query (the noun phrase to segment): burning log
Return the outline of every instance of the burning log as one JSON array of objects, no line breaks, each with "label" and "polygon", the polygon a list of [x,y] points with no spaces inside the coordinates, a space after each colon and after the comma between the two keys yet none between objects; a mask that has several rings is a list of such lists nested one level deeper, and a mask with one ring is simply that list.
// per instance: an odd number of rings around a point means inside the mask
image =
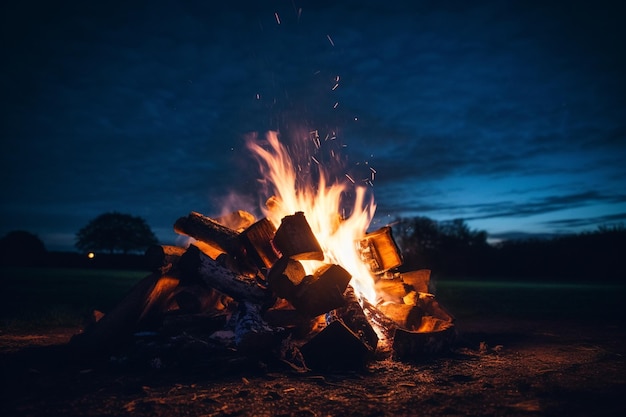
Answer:
[{"label": "burning log", "polygon": [[186,249],[177,246],[165,245],[152,245],[146,250],[145,257],[148,268],[152,271],[163,274],[170,270],[178,261]]},{"label": "burning log", "polygon": [[390,278],[382,277],[376,281],[375,286],[377,295],[385,301],[389,301],[397,303],[401,303],[403,299],[409,292],[413,288],[407,285],[399,276]]},{"label": "burning log", "polygon": [[401,327],[408,330],[416,330],[420,327],[424,313],[422,309],[414,305],[403,304],[391,302],[385,302],[378,305],[378,308],[382,313]]},{"label": "burning log", "polygon": [[298,311],[308,316],[313,317],[323,314],[334,309],[345,305],[346,301],[343,294],[352,276],[345,269],[338,265],[332,264],[326,264],[316,270],[313,275],[307,275],[297,287],[295,293],[289,300]]},{"label": "burning log", "polygon": [[275,234],[273,242],[276,249],[285,257],[300,260],[317,260],[322,261],[324,258],[324,254],[307,221],[303,212],[296,212],[294,215],[286,216],[282,219],[281,224]]},{"label": "burning log", "polygon": [[271,268],[274,263],[278,260],[278,256],[272,244],[276,232],[276,228],[269,219],[263,218],[245,229],[240,235],[241,240],[246,250],[247,254],[257,266],[260,269],[267,268]]},{"label": "burning log", "polygon": [[392,236],[392,230],[390,226],[385,226],[374,232],[366,234],[364,238],[359,241],[359,249],[363,260],[367,265],[372,273],[379,274],[402,265],[402,257],[399,249]]},{"label": "burning log", "polygon": [[239,237],[239,233],[231,228],[224,226],[216,221],[197,212],[191,212],[188,216],[177,219],[174,225],[175,232],[188,236],[217,248],[237,258],[244,259],[244,249]]},{"label": "burning log", "polygon": [[240,232],[251,226],[256,220],[254,215],[248,212],[241,210],[236,211],[213,219],[218,223],[235,231]]},{"label": "burning log", "polygon": [[407,272],[401,274],[401,278],[404,283],[412,288],[412,290],[422,293],[430,293],[430,282],[431,270],[427,269],[423,269],[419,270]]},{"label": "burning log", "polygon": [[286,257],[281,257],[273,266],[268,274],[267,279],[269,287],[273,290],[275,294],[282,298],[290,300],[296,297],[297,286],[301,284],[306,277],[306,273],[303,266],[299,261]]},{"label": "burning log", "polygon": [[247,301],[264,306],[272,305],[275,299],[270,291],[258,285],[256,279],[245,276],[223,266],[220,263],[201,252],[195,245],[190,246],[180,260],[179,265],[186,275],[196,278],[210,287],[230,296],[237,301]]},{"label": "burning log", "polygon": [[327,323],[338,319],[342,320],[345,325],[356,334],[359,338],[368,348],[372,355],[376,350],[379,338],[366,316],[357,298],[353,287],[349,285],[343,294],[346,301],[345,305],[334,310],[327,314]]}]

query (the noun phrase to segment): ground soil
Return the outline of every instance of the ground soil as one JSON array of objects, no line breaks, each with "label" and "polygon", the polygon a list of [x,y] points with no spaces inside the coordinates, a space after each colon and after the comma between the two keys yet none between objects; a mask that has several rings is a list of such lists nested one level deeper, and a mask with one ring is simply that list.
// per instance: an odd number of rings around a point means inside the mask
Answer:
[{"label": "ground soil", "polygon": [[302,373],[257,359],[244,360],[233,357],[216,358],[196,368],[162,369],[155,362],[152,367],[136,368],[121,365],[112,358],[93,363],[75,358],[67,342],[79,329],[53,329],[35,334],[0,334],[1,398],[0,415],[5,416],[234,416],[397,416],[414,415],[449,416],[626,416],[626,327],[622,321],[598,323],[591,319],[570,320],[554,319],[536,320],[471,318],[458,322],[459,337],[452,351],[442,354],[401,362],[390,358],[372,361],[366,370],[356,372]]}]

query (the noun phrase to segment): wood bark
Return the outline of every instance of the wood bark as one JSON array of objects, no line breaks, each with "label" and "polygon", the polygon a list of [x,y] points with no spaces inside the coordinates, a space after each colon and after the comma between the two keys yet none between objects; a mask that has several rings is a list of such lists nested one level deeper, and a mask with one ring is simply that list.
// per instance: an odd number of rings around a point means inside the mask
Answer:
[{"label": "wood bark", "polygon": [[283,329],[270,326],[263,318],[262,313],[262,308],[259,304],[243,301],[238,304],[239,308],[237,313],[234,334],[235,332],[235,343],[239,351],[246,353],[254,353],[262,356],[271,352],[272,348],[279,342],[279,336]]},{"label": "wood bark", "polygon": [[188,216],[177,219],[174,225],[174,229],[177,233],[189,236],[195,239],[217,247],[221,249],[225,252],[235,257],[243,257],[244,253],[243,246],[239,238],[239,233],[231,228],[224,226],[216,221],[197,212],[191,212]]},{"label": "wood bark", "polygon": [[223,266],[217,261],[212,259],[203,253],[193,245],[190,246],[182,257],[179,263],[180,267],[186,275],[189,275],[205,283],[208,287],[213,288],[231,297],[237,301],[247,301],[264,306],[272,305],[275,298],[270,290],[260,287],[255,279],[233,271]]},{"label": "wood bark", "polygon": [[357,298],[353,287],[349,285],[344,292],[344,297],[346,301],[345,305],[327,314],[329,322],[335,317],[343,321],[346,326],[353,331],[368,348],[372,354],[376,351],[379,338],[365,314]]}]

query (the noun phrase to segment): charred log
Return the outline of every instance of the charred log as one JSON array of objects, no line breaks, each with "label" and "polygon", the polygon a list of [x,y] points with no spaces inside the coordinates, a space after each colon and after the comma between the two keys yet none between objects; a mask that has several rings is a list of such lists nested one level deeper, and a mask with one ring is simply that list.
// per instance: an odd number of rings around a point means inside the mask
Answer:
[{"label": "charred log", "polygon": [[264,306],[269,306],[273,304],[275,298],[269,290],[258,285],[257,280],[233,271],[227,268],[203,253],[192,244],[181,258],[179,264],[185,275],[193,277],[198,280],[205,283],[208,287],[213,288],[231,297],[237,301],[246,301]]},{"label": "charred log", "polygon": [[251,225],[240,234],[241,240],[246,250],[247,254],[259,269],[269,269],[278,260],[278,256],[272,244],[276,229],[270,219],[264,218]]},{"label": "charred log", "polygon": [[231,255],[236,258],[244,258],[244,249],[239,237],[239,233],[231,228],[224,226],[216,221],[197,212],[191,212],[188,216],[177,219],[174,225],[174,229],[177,233],[182,234],[216,247]]},{"label": "charred log", "polygon": [[327,322],[333,321],[335,318],[342,320],[346,326],[356,334],[363,343],[367,346],[371,353],[375,353],[379,338],[366,316],[357,298],[353,287],[349,285],[344,293],[346,304],[342,307],[338,308],[327,314]]}]

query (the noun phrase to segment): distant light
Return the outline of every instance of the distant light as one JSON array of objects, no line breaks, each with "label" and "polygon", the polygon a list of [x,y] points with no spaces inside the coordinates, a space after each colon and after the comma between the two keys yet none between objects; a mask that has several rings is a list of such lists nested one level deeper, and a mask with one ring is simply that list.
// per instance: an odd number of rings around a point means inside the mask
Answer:
[{"label": "distant light", "polygon": [[95,253],[93,252],[89,252],[87,255],[88,258],[91,259],[95,258]]}]

